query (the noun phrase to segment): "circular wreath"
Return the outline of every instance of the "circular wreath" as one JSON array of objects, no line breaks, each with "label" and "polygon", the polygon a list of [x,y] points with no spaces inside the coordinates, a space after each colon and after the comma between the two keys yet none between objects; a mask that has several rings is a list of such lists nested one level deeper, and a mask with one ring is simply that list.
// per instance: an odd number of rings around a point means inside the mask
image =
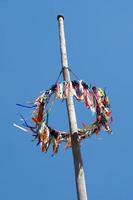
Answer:
[{"label": "circular wreath", "polygon": [[104,90],[95,86],[87,85],[84,81],[80,80],[78,81],[75,80],[67,82],[65,81],[59,83],[53,84],[51,88],[43,92],[35,101],[32,106],[25,106],[18,104],[17,105],[30,108],[35,108],[32,115],[32,125],[30,126],[24,118],[23,116],[21,117],[23,121],[23,128],[15,124],[14,125],[23,130],[27,132],[30,131],[34,139],[38,141],[37,144],[41,146],[41,151],[46,153],[51,143],[53,147],[53,155],[57,153],[59,146],[61,142],[66,142],[66,146],[67,148],[71,147],[71,135],[69,132],[65,132],[54,129],[49,126],[48,122],[48,118],[50,110],[48,106],[52,96],[56,99],[64,100],[70,95],[74,96],[79,102],[82,101],[84,102],[86,108],[91,110],[91,112],[95,113],[96,117],[95,121],[91,124],[86,126],[84,125],[82,129],[78,129],[77,136],[78,134],[78,141],[80,142],[94,134],[98,136],[101,129],[102,129],[108,133],[112,133],[109,125],[112,120],[110,106],[109,99]]}]

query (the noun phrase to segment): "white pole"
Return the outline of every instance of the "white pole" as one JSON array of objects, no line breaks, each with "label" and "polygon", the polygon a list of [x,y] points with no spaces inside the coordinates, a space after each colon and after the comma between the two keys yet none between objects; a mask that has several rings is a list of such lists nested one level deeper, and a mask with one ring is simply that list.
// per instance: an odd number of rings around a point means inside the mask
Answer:
[{"label": "white pole", "polygon": [[[72,142],[72,150],[74,163],[75,173],[75,177],[77,193],[77,199],[80,200],[87,200],[87,196],[85,180],[83,165],[82,157],[81,156],[80,147],[77,136],[77,130],[78,132],[76,116],[74,105],[73,98],[70,94],[66,100],[67,109],[68,113],[69,124]],[[57,17],[59,28],[60,47],[61,57],[61,61],[64,79],[66,81],[70,81],[70,75],[68,67],[67,53],[66,46],[64,28],[64,18],[62,15],[58,15]]]}]

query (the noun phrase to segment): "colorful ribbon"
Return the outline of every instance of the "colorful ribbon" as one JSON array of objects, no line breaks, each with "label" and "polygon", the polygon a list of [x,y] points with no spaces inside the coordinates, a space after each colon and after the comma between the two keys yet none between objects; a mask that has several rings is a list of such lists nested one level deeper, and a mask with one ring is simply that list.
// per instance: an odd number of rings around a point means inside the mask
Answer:
[{"label": "colorful ribbon", "polygon": [[33,112],[32,121],[32,126],[28,125],[25,119],[22,116],[23,124],[24,128],[18,125],[14,124],[15,127],[19,128],[24,131],[30,131],[35,140],[37,140],[37,145],[41,146],[41,152],[47,152],[50,145],[52,145],[53,151],[53,155],[57,153],[61,142],[66,142],[66,148],[70,148],[72,146],[71,141],[71,134],[69,133],[53,129],[48,125],[48,121],[50,109],[47,108],[47,104],[48,105],[52,96],[55,95],[55,98],[58,99],[64,100],[70,95],[75,97],[79,101],[83,101],[87,109],[90,109],[94,114],[95,112],[96,117],[95,121],[90,125],[84,125],[82,129],[78,129],[77,136],[78,134],[78,141],[80,142],[94,134],[99,135],[101,128],[108,133],[112,133],[109,125],[112,120],[110,105],[109,99],[105,91],[100,88],[89,86],[84,82],[82,80],[78,81],[74,81],[68,82],[63,81],[54,85],[48,90],[47,90],[41,95],[36,99],[32,106],[24,106],[20,104],[16,105],[27,108],[36,108]]}]

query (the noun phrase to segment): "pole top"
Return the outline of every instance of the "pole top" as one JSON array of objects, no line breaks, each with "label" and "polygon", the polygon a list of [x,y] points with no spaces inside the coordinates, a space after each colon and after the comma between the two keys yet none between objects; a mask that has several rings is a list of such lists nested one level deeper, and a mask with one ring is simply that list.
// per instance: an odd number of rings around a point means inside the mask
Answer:
[{"label": "pole top", "polygon": [[63,18],[64,21],[64,16],[60,14],[61,15],[57,15],[57,20],[59,20],[59,18]]}]

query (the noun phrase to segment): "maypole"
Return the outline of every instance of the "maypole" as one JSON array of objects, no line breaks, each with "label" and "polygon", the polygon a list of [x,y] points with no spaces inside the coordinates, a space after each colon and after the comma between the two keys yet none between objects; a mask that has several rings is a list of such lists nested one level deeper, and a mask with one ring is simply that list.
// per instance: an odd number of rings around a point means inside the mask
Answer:
[{"label": "maypole", "polygon": [[[73,99],[73,97],[70,92],[66,100],[67,111],[68,113],[69,125],[72,143],[72,149],[74,164],[75,173],[75,177],[77,193],[78,200],[87,200],[87,195],[85,179],[83,164],[82,158],[80,150],[80,146],[78,140],[78,135],[77,137],[78,130],[76,116],[74,104]],[[59,28],[60,47],[61,57],[62,70],[63,74],[64,80],[70,82],[70,77],[68,63],[67,54],[65,37],[64,28],[64,18],[62,15],[58,15],[57,17]]]},{"label": "maypole", "polygon": [[[109,125],[112,121],[109,98],[104,90],[100,88],[95,86],[89,85],[85,82],[81,80],[71,80],[69,71],[73,72],[68,65],[67,53],[66,46],[64,28],[64,18],[62,15],[58,15],[57,17],[59,29],[60,48],[61,56],[61,62],[62,68],[60,74],[63,73],[64,81],[59,82],[59,77],[54,85],[53,85],[48,89],[42,92],[42,94],[38,97],[31,103],[27,105],[17,104],[19,106],[33,110],[30,120],[26,120],[22,114],[21,116],[22,126],[18,125],[14,123],[14,126],[30,134],[34,137],[33,141],[37,141],[37,145],[39,145],[43,153],[47,153],[50,146],[52,146],[52,155],[57,154],[59,149],[60,144],[65,142],[67,148],[72,148],[73,159],[74,161],[75,177],[77,193],[77,200],[87,200],[87,195],[84,172],[83,163],[80,150],[80,143],[84,140],[90,138],[94,133],[97,138],[102,130],[110,134],[111,132],[110,125]],[[50,112],[53,105],[53,101],[57,100],[66,101],[67,110],[68,114],[69,124],[70,131],[68,132],[61,131],[51,127],[48,119],[49,119]],[[95,120],[91,124],[87,125],[83,124],[83,128],[78,128],[77,123],[73,97],[80,102],[84,102],[86,108],[91,110],[91,111],[95,116]]]}]

